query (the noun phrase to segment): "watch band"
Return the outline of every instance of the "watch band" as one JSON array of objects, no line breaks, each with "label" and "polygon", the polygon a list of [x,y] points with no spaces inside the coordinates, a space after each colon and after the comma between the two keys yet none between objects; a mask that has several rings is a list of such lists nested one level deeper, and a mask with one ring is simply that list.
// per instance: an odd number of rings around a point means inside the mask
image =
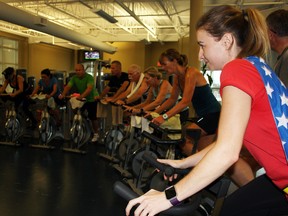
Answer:
[{"label": "watch band", "polygon": [[165,190],[165,195],[167,200],[168,199],[173,206],[177,205],[181,203],[177,198],[177,196],[174,185],[173,185],[169,187]]},{"label": "watch band", "polygon": [[165,112],[162,116],[164,120],[167,120],[169,118],[167,114]]},{"label": "watch band", "polygon": [[181,203],[177,198],[176,196],[174,197],[170,199],[169,198],[170,203],[174,206],[179,205]]}]

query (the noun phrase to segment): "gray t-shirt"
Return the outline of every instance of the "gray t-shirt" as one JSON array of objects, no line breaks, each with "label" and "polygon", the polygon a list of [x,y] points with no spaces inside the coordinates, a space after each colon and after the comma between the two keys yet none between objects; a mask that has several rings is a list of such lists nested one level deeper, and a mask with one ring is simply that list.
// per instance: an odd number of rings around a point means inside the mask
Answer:
[{"label": "gray t-shirt", "polygon": [[287,88],[288,86],[288,47],[286,47],[282,53],[277,58],[277,60],[275,64],[274,69],[276,73],[282,82],[284,83]]}]

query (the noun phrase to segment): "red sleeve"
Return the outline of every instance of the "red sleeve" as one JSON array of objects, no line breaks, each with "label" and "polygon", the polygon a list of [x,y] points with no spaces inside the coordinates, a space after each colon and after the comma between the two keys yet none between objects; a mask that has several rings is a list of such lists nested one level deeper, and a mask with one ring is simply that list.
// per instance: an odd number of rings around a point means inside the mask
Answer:
[{"label": "red sleeve", "polygon": [[225,86],[233,86],[238,88],[250,95],[252,99],[255,98],[255,94],[257,94],[263,86],[264,85],[262,79],[257,70],[250,62],[244,59],[237,59],[233,61],[232,61],[225,65],[223,69],[220,77],[220,81],[221,85],[220,90],[221,95],[222,95],[222,91]]}]

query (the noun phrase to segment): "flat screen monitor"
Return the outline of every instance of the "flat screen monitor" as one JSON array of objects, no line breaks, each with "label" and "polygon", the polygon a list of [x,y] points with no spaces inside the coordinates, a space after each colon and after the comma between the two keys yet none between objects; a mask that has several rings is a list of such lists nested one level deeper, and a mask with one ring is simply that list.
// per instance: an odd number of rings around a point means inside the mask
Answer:
[{"label": "flat screen monitor", "polygon": [[84,59],[87,60],[95,60],[100,59],[100,55],[99,51],[85,51],[84,54]]}]

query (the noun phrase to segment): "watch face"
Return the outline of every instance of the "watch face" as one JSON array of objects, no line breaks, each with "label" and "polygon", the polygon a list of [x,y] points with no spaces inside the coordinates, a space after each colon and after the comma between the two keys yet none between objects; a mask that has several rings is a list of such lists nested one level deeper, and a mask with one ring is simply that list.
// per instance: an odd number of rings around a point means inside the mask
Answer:
[{"label": "watch face", "polygon": [[168,119],[168,115],[166,113],[162,115],[163,119],[166,120]]},{"label": "watch face", "polygon": [[171,187],[165,190],[165,192],[166,198],[170,200],[172,198],[176,196],[176,192],[174,186]]}]

